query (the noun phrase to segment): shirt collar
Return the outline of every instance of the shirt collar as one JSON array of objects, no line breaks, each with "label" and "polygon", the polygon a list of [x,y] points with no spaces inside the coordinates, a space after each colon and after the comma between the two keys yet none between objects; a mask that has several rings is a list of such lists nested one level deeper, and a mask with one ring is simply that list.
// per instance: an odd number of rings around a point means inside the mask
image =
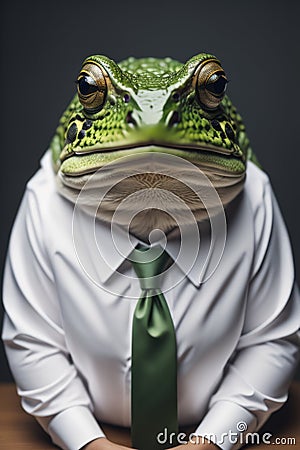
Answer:
[{"label": "shirt collar", "polygon": [[203,281],[210,263],[211,238],[210,231],[210,226],[208,222],[204,222],[200,225],[196,225],[181,227],[181,236],[176,239],[170,239],[166,246],[166,250],[184,275],[198,288]]},{"label": "shirt collar", "polygon": [[[195,228],[192,233],[187,227],[184,233],[184,238],[180,237],[168,240],[165,249],[166,251],[184,274],[196,287],[199,287],[202,281],[207,261],[207,257],[205,257],[205,247],[207,247],[207,233],[200,232],[198,227],[199,235],[195,237]],[[139,244],[148,245],[118,226],[98,222],[97,230],[100,234],[98,240],[101,244],[100,258],[102,262],[101,267],[101,272],[99,275],[101,282],[105,283],[128,257],[133,249]],[[151,245],[163,245],[163,241],[157,241]],[[201,238],[201,246],[196,246],[198,241],[200,245],[200,236]]]},{"label": "shirt collar", "polygon": [[128,234],[124,229],[116,225],[112,226],[108,224],[98,221],[96,229],[96,239],[99,232],[99,236],[97,240],[101,245],[99,245],[99,255],[101,263],[101,271],[99,275],[101,282],[105,283],[116,271],[120,266],[128,257],[133,249],[139,242],[139,240],[133,236]]}]

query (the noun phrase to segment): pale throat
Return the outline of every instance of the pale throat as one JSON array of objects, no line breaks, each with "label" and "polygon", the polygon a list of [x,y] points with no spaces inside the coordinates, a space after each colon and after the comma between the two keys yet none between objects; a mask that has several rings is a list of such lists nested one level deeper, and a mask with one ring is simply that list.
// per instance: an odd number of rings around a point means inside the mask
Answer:
[{"label": "pale throat", "polygon": [[[90,215],[107,223],[113,223],[126,229],[131,234],[148,243],[152,230],[160,230],[167,235],[174,232],[176,228],[196,222],[200,222],[217,213],[236,197],[242,189],[245,176],[235,177],[217,174],[211,169],[201,176],[199,170],[195,165],[191,164],[185,174],[182,167],[167,165],[159,166],[152,154],[148,156],[149,161],[132,170],[132,166],[115,163],[110,170],[98,171],[94,174],[77,177],[57,177],[58,191],[66,198]],[[145,166],[150,171],[145,172]]]}]

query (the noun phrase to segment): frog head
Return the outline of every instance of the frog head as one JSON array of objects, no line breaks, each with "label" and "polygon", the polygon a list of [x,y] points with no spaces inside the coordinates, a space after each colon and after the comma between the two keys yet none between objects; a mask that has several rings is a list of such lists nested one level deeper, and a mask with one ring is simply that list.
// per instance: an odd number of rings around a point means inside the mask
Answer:
[{"label": "frog head", "polygon": [[[51,145],[54,167],[60,180],[62,193],[70,198],[70,191],[77,192],[86,182],[88,176],[95,173],[105,166],[118,170],[118,161],[123,161],[125,156],[151,155],[153,161],[156,154],[165,154],[174,156],[190,162],[208,176],[225,204],[232,200],[241,190],[244,182],[249,145],[242,119],[225,93],[228,80],[219,60],[211,54],[201,53],[191,58],[184,64],[170,58],[161,59],[153,58],[129,58],[117,64],[106,56],[98,55],[90,56],[84,61],[77,79],[77,93],[62,117]],[[159,174],[149,180],[146,165],[144,177],[130,177],[118,188],[118,195],[125,190],[127,194],[138,189],[154,186],[168,189],[168,180]],[[172,190],[176,192],[173,179]],[[161,221],[161,213],[156,221]]]}]

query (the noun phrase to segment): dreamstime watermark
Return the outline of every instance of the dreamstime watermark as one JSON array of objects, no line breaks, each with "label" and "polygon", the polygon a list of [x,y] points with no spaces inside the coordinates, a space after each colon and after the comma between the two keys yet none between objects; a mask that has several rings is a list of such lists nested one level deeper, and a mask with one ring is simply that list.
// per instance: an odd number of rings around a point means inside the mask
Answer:
[{"label": "dreamstime watermark", "polygon": [[269,432],[260,433],[256,432],[247,432],[248,426],[243,420],[237,423],[235,431],[230,430],[219,435],[211,433],[200,435],[193,433],[188,434],[184,432],[177,433],[173,432],[169,433],[167,427],[161,432],[157,434],[157,442],[162,445],[167,445],[171,447],[178,445],[195,444],[203,444],[209,441],[214,443],[219,446],[227,442],[233,445],[239,444],[242,445],[258,445],[262,444],[269,445],[286,445],[295,446],[297,443],[295,437],[287,436],[289,437],[284,436],[280,437],[276,436]]}]

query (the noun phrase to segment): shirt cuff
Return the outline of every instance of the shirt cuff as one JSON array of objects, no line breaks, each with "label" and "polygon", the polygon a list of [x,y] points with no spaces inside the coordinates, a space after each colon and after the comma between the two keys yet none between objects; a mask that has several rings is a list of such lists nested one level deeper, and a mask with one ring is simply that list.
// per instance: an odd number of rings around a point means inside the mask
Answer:
[{"label": "shirt cuff", "polygon": [[78,450],[91,441],[105,436],[105,435],[91,412],[87,407],[81,406],[77,406],[69,408],[55,416],[49,423],[47,431],[56,445],[65,450]]},{"label": "shirt cuff", "polygon": [[195,432],[195,442],[198,435],[205,438],[218,446],[223,450],[228,450],[237,449],[245,445],[245,441],[244,436],[248,433],[254,432],[256,427],[257,421],[255,416],[250,412],[237,404],[227,401],[219,401],[212,406]]}]

